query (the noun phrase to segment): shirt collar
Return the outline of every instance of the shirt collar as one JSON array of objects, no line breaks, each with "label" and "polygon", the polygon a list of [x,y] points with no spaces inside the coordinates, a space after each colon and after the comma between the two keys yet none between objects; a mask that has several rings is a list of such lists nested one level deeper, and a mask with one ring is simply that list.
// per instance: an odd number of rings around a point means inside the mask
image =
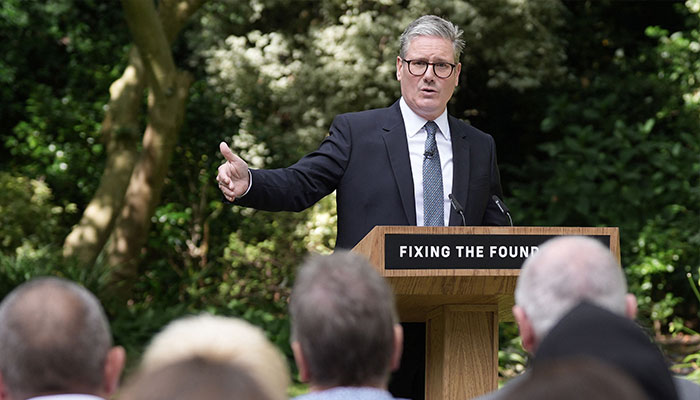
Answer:
[{"label": "shirt collar", "polygon": [[[401,97],[399,103],[407,135],[410,138],[416,135],[423,127],[428,120],[422,117],[421,117],[412,110],[405,101],[403,97]],[[446,108],[441,115],[433,121],[438,125],[438,126],[443,137],[448,141],[450,141],[450,134],[447,111]]]}]

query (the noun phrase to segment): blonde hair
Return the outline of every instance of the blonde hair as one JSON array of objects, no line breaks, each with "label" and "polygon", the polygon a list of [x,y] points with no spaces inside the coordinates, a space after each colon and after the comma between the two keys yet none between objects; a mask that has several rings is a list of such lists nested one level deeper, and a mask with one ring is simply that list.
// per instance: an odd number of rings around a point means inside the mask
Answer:
[{"label": "blonde hair", "polygon": [[255,380],[268,391],[272,399],[287,399],[287,389],[290,383],[290,376],[287,363],[280,350],[268,340],[261,329],[241,319],[203,314],[196,316],[184,317],[170,323],[158,334],[153,339],[147,348],[143,357],[141,367],[144,373],[178,362],[195,357],[199,357],[207,360],[225,363],[241,367],[250,373]]}]

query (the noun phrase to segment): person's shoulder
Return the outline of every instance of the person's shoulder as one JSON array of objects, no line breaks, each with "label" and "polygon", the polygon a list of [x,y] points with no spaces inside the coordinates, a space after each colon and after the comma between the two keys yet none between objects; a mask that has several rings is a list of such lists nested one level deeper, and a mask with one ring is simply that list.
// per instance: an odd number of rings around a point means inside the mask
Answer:
[{"label": "person's shoulder", "polygon": [[335,119],[343,119],[351,121],[376,121],[381,120],[390,116],[401,116],[398,101],[388,107],[370,109],[366,110],[343,113],[337,115]]},{"label": "person's shoulder", "polygon": [[518,385],[524,381],[529,371],[525,371],[525,372],[519,375],[512,378],[501,388],[478,397],[477,397],[472,400],[497,400],[501,399],[506,398],[510,395],[516,390]]},{"label": "person's shoulder", "polygon": [[294,398],[293,400],[392,400],[394,399],[388,391],[380,389],[368,387],[336,387],[333,388],[301,395]]},{"label": "person's shoulder", "polygon": [[685,378],[677,376],[674,376],[673,379],[675,388],[678,395],[679,400],[700,399],[700,386],[699,384]]},{"label": "person's shoulder", "polygon": [[61,394],[45,395],[32,397],[26,400],[103,400],[103,398],[88,394],[70,393],[63,393]]},{"label": "person's shoulder", "polygon": [[455,131],[464,135],[468,138],[491,139],[492,137],[491,135],[475,127],[469,123],[465,121],[450,115],[448,115],[448,118],[451,130]]}]

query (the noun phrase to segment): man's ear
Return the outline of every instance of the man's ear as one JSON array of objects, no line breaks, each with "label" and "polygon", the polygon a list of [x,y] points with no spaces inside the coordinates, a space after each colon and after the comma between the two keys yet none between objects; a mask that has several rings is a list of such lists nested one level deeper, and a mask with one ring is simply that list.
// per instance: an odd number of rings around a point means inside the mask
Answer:
[{"label": "man's ear", "polygon": [[533,327],[523,308],[515,304],[512,309],[515,320],[519,328],[523,348],[531,354],[533,354],[536,349],[537,345],[537,341]]},{"label": "man's ear", "polygon": [[110,349],[107,355],[104,370],[102,391],[105,398],[109,398],[114,393],[115,393],[119,385],[120,377],[126,361],[126,354],[124,348],[120,346],[115,346]]},{"label": "man's ear", "polygon": [[636,298],[633,294],[629,293],[627,293],[625,298],[626,302],[626,307],[625,312],[627,317],[634,320],[636,317],[638,309],[638,306]]},{"label": "man's ear", "polygon": [[394,324],[394,336],[393,351],[391,359],[391,371],[395,371],[399,368],[401,360],[403,347],[403,327],[399,324]]},{"label": "man's ear", "polygon": [[396,77],[398,81],[401,81],[402,63],[401,57],[397,56],[396,65]]},{"label": "man's ear", "polygon": [[295,361],[299,371],[300,380],[303,382],[310,382],[310,372],[307,363],[303,354],[301,346],[298,341],[292,341],[291,346]]}]

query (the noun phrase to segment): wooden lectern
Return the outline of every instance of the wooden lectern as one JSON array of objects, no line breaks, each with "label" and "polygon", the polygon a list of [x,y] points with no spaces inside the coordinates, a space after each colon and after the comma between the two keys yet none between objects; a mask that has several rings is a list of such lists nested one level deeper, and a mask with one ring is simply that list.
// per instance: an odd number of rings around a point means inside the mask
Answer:
[{"label": "wooden lectern", "polygon": [[619,228],[527,227],[445,227],[377,226],[354,247],[353,251],[365,255],[392,286],[396,299],[399,316],[402,322],[426,322],[426,400],[465,400],[497,389],[498,365],[498,321],[512,321],[513,296],[520,266],[527,256],[537,250],[537,246],[552,237],[564,235],[592,236],[606,243],[619,261]]}]

